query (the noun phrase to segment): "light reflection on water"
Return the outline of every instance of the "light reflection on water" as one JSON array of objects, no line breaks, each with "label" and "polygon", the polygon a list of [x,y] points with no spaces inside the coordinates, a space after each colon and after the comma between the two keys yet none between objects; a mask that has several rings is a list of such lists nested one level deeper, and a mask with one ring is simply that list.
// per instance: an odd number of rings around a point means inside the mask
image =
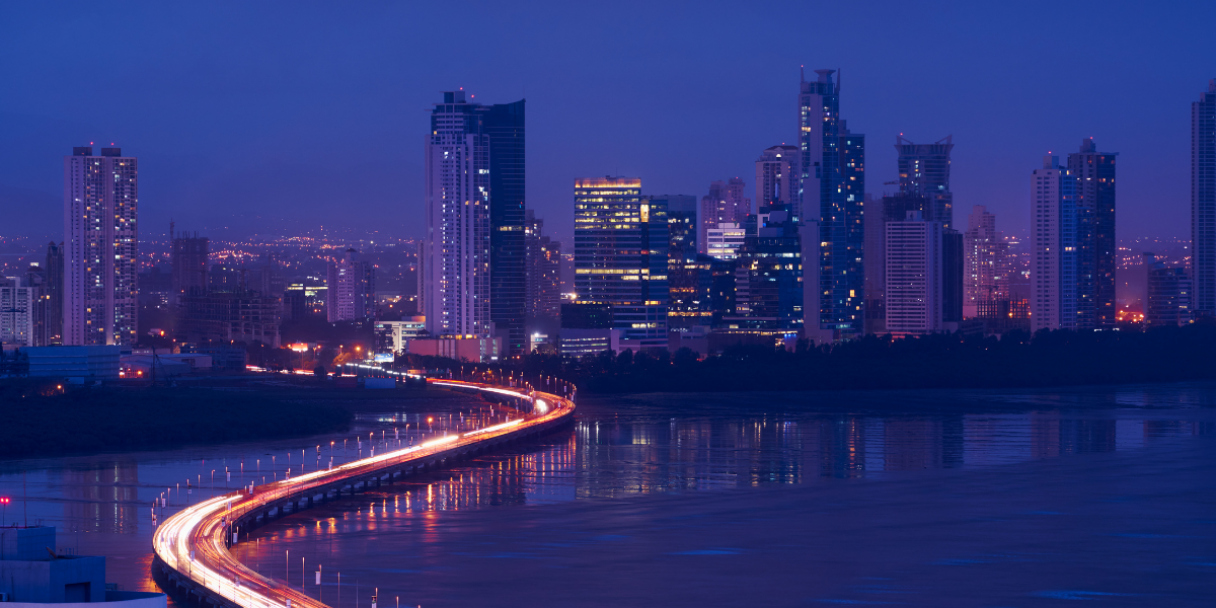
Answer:
[{"label": "light reflection on water", "polygon": [[[404,534],[423,547],[443,541],[442,512],[619,498],[637,494],[704,491],[769,485],[817,483],[833,479],[897,478],[906,473],[934,469],[986,467],[1079,454],[1136,450],[1175,438],[1215,433],[1212,384],[1105,389],[962,392],[936,391],[805,394],[646,396],[584,402],[575,427],[534,444],[464,463],[454,468],[311,509],[257,530],[254,544],[238,546],[237,554],[266,575],[282,578],[288,566],[280,557],[287,546],[308,562],[343,562],[350,578],[372,580],[394,565],[359,563],[369,544]],[[148,571],[153,499],[168,490],[170,510],[253,480],[274,479],[304,451],[306,471],[326,464],[332,439],[335,465],[367,454],[372,444],[395,448],[393,429],[398,429],[402,446],[448,430],[465,430],[503,420],[503,415],[479,403],[466,409],[374,412],[357,415],[356,428],[343,436],[168,451],[0,462],[0,494],[15,497],[7,511],[8,521],[24,516],[22,470],[27,471],[29,521],[58,526],[61,551],[109,555],[109,579],[129,589],[151,589]],[[355,433],[364,439],[364,451],[355,448]],[[210,487],[212,471],[219,471],[215,488]],[[231,483],[224,477],[225,466],[234,473]],[[290,578],[298,583],[303,574],[293,570]],[[353,593],[344,578],[343,593]]]}]

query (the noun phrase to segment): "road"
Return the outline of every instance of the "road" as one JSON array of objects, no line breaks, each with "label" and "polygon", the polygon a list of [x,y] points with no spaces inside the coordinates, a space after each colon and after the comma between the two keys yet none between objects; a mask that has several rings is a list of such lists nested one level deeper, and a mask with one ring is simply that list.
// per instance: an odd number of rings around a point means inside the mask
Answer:
[{"label": "road", "polygon": [[574,409],[573,402],[555,394],[534,392],[530,389],[452,380],[430,380],[431,385],[462,390],[487,392],[529,403],[534,411],[505,422],[458,434],[447,434],[421,444],[361,459],[339,466],[260,486],[251,486],[192,505],[167,518],[154,535],[154,552],[169,579],[213,601],[246,608],[327,608],[325,604],[277,581],[262,576],[246,567],[231,555],[227,547],[242,537],[240,525],[274,509],[302,500],[354,488],[356,483],[377,484],[385,473],[390,480],[395,472],[459,456],[554,427],[571,420]]}]

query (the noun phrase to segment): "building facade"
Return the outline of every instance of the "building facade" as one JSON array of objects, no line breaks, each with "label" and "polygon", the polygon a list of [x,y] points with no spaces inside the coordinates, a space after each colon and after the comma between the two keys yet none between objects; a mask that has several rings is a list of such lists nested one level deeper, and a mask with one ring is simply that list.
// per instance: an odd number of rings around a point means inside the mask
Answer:
[{"label": "building facade", "polygon": [[708,231],[726,223],[745,224],[751,211],[751,200],[745,196],[745,184],[741,178],[736,177],[729,180],[712,182],[708,194],[701,199],[699,241],[701,247],[698,252],[707,253]]},{"label": "building facade", "polygon": [[886,331],[897,336],[916,335],[946,330],[946,297],[943,246],[944,226],[942,222],[924,220],[920,212],[910,212],[905,220],[887,222],[885,226],[886,238],[886,287],[885,291]]},{"label": "building facade", "polygon": [[22,277],[0,277],[0,345],[35,346],[35,329],[36,307],[41,297],[41,289],[32,285]]},{"label": "building facade", "polygon": [[1143,298],[1144,306],[1144,323],[1146,328],[1186,325],[1191,321],[1192,282],[1185,267],[1168,266],[1151,253],[1146,251],[1143,255],[1143,265],[1146,275],[1144,284],[1146,291]]},{"label": "building facade", "polygon": [[201,237],[196,234],[177,233],[171,228],[171,244],[172,289],[175,299],[182,295],[205,293],[209,288],[208,270],[209,242],[208,237]]},{"label": "building facade", "polygon": [[664,201],[642,199],[641,180],[636,178],[607,177],[575,180],[575,286],[579,301],[609,303],[613,308],[613,327],[621,331],[621,347],[634,349],[667,348],[668,266],[669,230]]},{"label": "building facade", "polygon": [[995,311],[998,307],[993,303],[1009,300],[1008,261],[1008,246],[1001,232],[996,229],[996,218],[981,205],[976,205],[969,217],[964,239],[963,318],[979,317],[981,308],[986,311]]},{"label": "building facade", "polygon": [[342,252],[342,257],[328,263],[327,268],[326,312],[328,322],[333,323],[341,321],[363,321],[375,318],[375,269],[373,264],[363,259],[355,249],[349,248]]},{"label": "building facade", "polygon": [[952,195],[949,182],[951,161],[950,156],[953,148],[952,135],[931,144],[915,144],[901,136],[897,136],[896,150],[898,154],[899,186],[901,194],[920,196],[929,199],[923,216],[929,221],[939,221],[947,228],[953,227]]},{"label": "building facade", "polygon": [[756,192],[755,199],[757,208],[776,205],[793,208],[798,191],[797,186],[798,146],[782,144],[765,149],[756,161]]},{"label": "building facade", "polygon": [[801,81],[798,103],[799,151],[799,195],[793,210],[795,221],[804,226],[814,223],[818,231],[818,238],[807,233],[802,240],[803,257],[818,257],[818,269],[810,271],[804,261],[804,282],[811,276],[818,282],[814,298],[805,298],[804,312],[807,316],[805,331],[816,341],[857,334],[863,329],[864,275],[863,265],[864,229],[864,138],[848,131],[840,118],[839,105],[839,85],[831,79],[836,70],[820,69],[814,82]]},{"label": "building facade", "polygon": [[1092,137],[1083,140],[1079,152],[1068,155],[1068,171],[1077,181],[1078,236],[1077,241],[1078,271],[1078,329],[1114,329],[1117,309],[1115,298],[1117,246],[1115,235],[1116,221],[1116,153],[1098,153]]},{"label": "building facade", "polygon": [[699,275],[697,266],[699,227],[697,220],[697,198],[691,195],[651,195],[648,200],[664,204],[667,209],[669,240],[668,259],[668,279],[669,291],[668,330],[683,330],[702,323],[702,295],[699,290]]},{"label": "building facade", "polygon": [[1192,269],[1194,295],[1193,310],[1197,316],[1216,316],[1216,79],[1211,79],[1207,92],[1201,94],[1199,101],[1192,103],[1191,122],[1192,147],[1191,174]]},{"label": "building facade", "polygon": [[488,106],[467,102],[464,91],[444,92],[444,102],[436,104],[431,115],[431,129],[426,141],[425,195],[427,232],[419,253],[419,301],[431,336],[455,335],[472,336],[499,335],[506,355],[526,352],[525,319],[526,274],[525,213],[525,120],[524,101]]},{"label": "building facade", "polygon": [[1033,172],[1031,183],[1031,236],[1032,248],[1031,271],[1032,290],[1031,307],[1031,329],[1076,329],[1078,314],[1078,267],[1077,252],[1078,214],[1076,204],[1077,182],[1067,169],[1060,166],[1058,157],[1046,156],[1042,168]]},{"label": "building facade", "polygon": [[94,156],[92,146],[73,148],[73,155],[64,157],[64,312],[63,343],[69,345],[132,345],[137,341],[138,316],[137,287],[138,213],[138,164],[136,158],[122,155],[120,148],[101,148],[101,156]]},{"label": "building facade", "polygon": [[556,329],[560,316],[561,294],[561,243],[543,234],[543,219],[536,218],[532,210],[526,210],[525,233],[527,265],[526,284],[526,312],[530,335],[535,330],[550,331]]},{"label": "building facade", "polygon": [[198,344],[218,343],[227,345],[235,343],[249,345],[261,343],[272,348],[280,348],[281,302],[279,298],[248,291],[234,291],[199,293],[179,296],[177,333],[183,341]]}]

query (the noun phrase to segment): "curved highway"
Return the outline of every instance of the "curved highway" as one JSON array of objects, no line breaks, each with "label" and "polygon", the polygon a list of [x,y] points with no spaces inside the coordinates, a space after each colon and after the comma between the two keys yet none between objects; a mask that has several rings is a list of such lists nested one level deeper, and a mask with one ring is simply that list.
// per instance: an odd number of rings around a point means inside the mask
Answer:
[{"label": "curved highway", "polygon": [[501,444],[539,434],[571,421],[575,404],[559,395],[534,391],[529,387],[518,388],[452,380],[429,380],[429,384],[463,390],[486,392],[532,406],[533,411],[502,423],[462,433],[444,435],[421,444],[353,461],[347,464],[260,486],[248,486],[239,491],[216,497],[188,507],[166,519],[154,535],[154,551],[160,571],[171,583],[186,589],[208,603],[246,608],[327,608],[325,604],[275,580],[261,576],[238,561],[227,549],[250,527],[269,521],[272,509],[282,515],[289,504],[297,511],[301,502],[310,505],[315,497],[325,499],[346,491],[378,486],[382,481],[487,450]]}]

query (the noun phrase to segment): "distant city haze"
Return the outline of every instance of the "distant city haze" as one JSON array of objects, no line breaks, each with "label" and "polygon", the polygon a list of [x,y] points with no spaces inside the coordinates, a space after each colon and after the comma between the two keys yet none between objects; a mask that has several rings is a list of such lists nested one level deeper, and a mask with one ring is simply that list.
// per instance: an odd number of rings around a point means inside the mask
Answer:
[{"label": "distant city haze", "polygon": [[424,146],[429,112],[439,93],[463,87],[477,104],[528,102],[527,203],[555,239],[572,242],[574,178],[608,175],[638,176],[648,194],[706,195],[712,182],[740,176],[754,193],[755,159],[768,147],[796,142],[799,69],[837,68],[848,128],[867,137],[867,193],[894,191],[897,136],[922,144],[953,136],[951,183],[957,223],[975,205],[985,205],[1007,234],[1025,234],[1029,226],[1030,176],[1045,155],[1073,153],[1083,138],[1094,137],[1101,149],[1119,152],[1118,238],[1190,235],[1190,106],[1216,75],[1211,43],[1216,3],[1179,3],[1160,6],[1113,2],[926,5],[919,3],[753,5],[638,3],[602,5],[482,5],[453,23],[449,7],[436,4],[277,5],[5,3],[0,13],[0,234],[63,239],[63,158],[74,146],[117,147],[140,159],[140,240],[164,238],[171,220],[212,237],[351,231],[420,238],[424,231]]}]

